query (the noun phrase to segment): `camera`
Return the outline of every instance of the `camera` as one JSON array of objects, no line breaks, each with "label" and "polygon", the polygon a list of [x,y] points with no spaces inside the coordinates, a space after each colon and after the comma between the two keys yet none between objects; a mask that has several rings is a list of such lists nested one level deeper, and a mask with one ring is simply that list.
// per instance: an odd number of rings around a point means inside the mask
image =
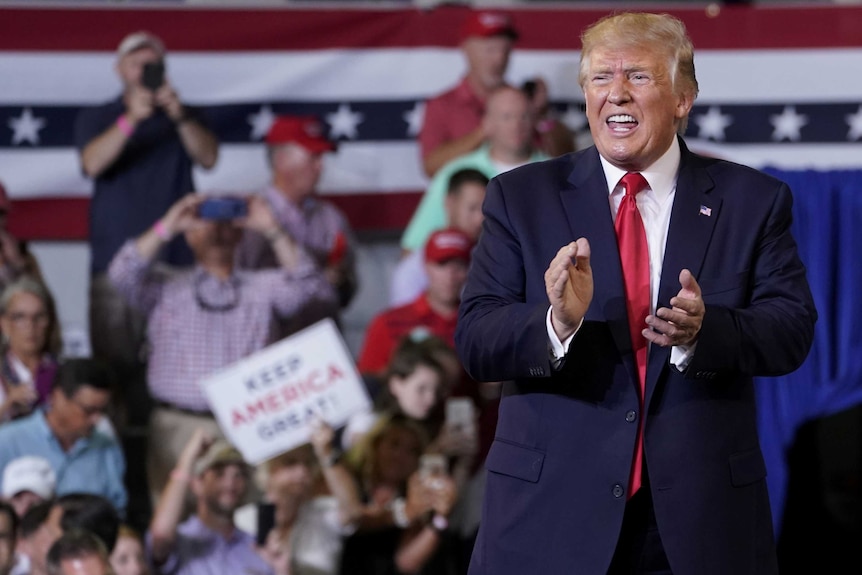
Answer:
[{"label": "camera", "polygon": [[214,220],[231,220],[244,217],[248,214],[248,207],[247,202],[244,198],[232,197],[212,197],[204,200],[198,207],[198,215],[201,219]]},{"label": "camera", "polygon": [[165,70],[163,61],[159,60],[154,62],[148,62],[144,64],[142,72],[141,82],[143,86],[152,91],[158,90],[164,83],[164,74]]}]

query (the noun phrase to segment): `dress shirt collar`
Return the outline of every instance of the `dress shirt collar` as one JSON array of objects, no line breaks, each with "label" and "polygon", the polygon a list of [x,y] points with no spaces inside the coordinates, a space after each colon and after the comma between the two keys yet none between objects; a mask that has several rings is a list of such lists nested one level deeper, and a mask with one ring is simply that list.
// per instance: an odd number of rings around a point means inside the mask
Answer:
[{"label": "dress shirt collar", "polygon": [[225,537],[220,533],[212,529],[205,524],[197,514],[193,514],[187,520],[186,526],[187,530],[187,534],[203,538],[207,540],[215,540],[223,542],[228,545],[232,545],[236,543],[241,543],[242,535],[239,530],[235,525],[229,537]]},{"label": "dress shirt collar", "polygon": [[484,107],[484,101],[475,92],[469,80],[469,77],[465,75],[455,89],[455,94],[458,99],[466,103],[474,103]]},{"label": "dress shirt collar", "polygon": [[[35,410],[31,416],[34,418],[39,434],[46,438],[50,442],[55,442],[58,447],[63,450],[59,439],[50,426],[47,420],[47,408],[40,407]],[[78,438],[70,448],[65,453],[70,454],[88,447],[92,434],[96,432],[95,429],[91,432],[91,436],[86,436]]]},{"label": "dress shirt collar", "polygon": [[[650,188],[659,200],[663,202],[675,187],[681,156],[681,152],[678,139],[674,137],[670,148],[655,162],[644,170],[640,172],[648,182]],[[618,185],[620,180],[627,172],[613,165],[600,155],[601,162],[607,182],[609,194],[613,194]]]},{"label": "dress shirt collar", "polygon": [[271,184],[266,187],[265,196],[276,215],[287,213],[294,215],[311,210],[317,204],[318,200],[313,193],[304,199],[298,205],[286,197],[283,191]]},{"label": "dress shirt collar", "polygon": [[32,415],[35,421],[36,426],[38,429],[40,434],[49,439],[55,437],[54,434],[49,425],[46,418],[46,409],[41,407],[35,410]]}]

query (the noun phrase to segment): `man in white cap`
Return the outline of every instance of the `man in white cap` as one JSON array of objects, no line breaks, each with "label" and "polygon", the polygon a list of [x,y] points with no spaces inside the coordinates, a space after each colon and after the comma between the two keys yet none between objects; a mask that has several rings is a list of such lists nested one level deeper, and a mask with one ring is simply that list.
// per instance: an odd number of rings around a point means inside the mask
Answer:
[{"label": "man in white cap", "polygon": [[14,459],[7,464],[3,471],[2,480],[2,498],[12,505],[18,517],[23,517],[27,510],[34,505],[53,498],[56,485],[56,474],[50,462],[43,457],[32,455],[25,455]]}]

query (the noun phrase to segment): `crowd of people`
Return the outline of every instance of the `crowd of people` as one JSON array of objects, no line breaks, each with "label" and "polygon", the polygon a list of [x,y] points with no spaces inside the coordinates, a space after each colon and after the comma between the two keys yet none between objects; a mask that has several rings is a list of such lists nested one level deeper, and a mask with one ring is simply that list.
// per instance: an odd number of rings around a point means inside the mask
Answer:
[{"label": "crowd of people", "polygon": [[[282,574],[465,573],[478,525],[482,462],[492,440],[500,382],[476,382],[466,373],[453,347],[458,308],[472,252],[482,229],[482,205],[489,178],[520,165],[574,150],[574,134],[552,116],[541,77],[516,87],[504,79],[517,32],[510,15],[488,10],[471,13],[460,32],[467,71],[459,86],[431,98],[419,142],[430,185],[402,238],[403,255],[387,288],[389,307],[372,320],[355,361],[372,403],[340,429],[315,421],[311,442],[252,467],[229,443],[197,381],[324,318],[339,319],[357,292],[356,238],[346,215],[316,193],[325,155],[338,152],[318,117],[277,116],[263,139],[271,178],[266,188],[246,197],[214,197],[194,192],[193,167],[211,168],[218,163],[219,140],[203,111],[185,103],[165,71],[166,47],[160,38],[146,31],[131,32],[118,43],[115,69],[123,91],[106,104],[81,110],[74,129],[82,172],[93,181],[88,240],[91,254],[89,306],[91,358],[65,358],[62,352],[61,327],[51,292],[27,246],[5,231],[11,203],[0,186],[0,382],[0,466],[4,507],[0,508],[1,574],[96,573],[277,573]],[[146,429],[144,445],[126,442],[127,429]]]},{"label": "crowd of people", "polygon": [[[0,193],[0,575],[253,573],[279,575],[362,575],[499,573],[619,573],[774,572],[774,549],[753,416],[751,375],[789,371],[806,356],[815,314],[785,222],[786,188],[741,168],[695,157],[679,138],[697,92],[688,39],[680,22],[664,15],[622,14],[601,21],[585,34],[580,78],[595,146],[575,154],[575,134],[553,114],[542,77],[514,87],[505,78],[518,33],[510,15],[484,9],[467,15],[460,36],[468,71],[457,85],[429,99],[418,143],[429,184],[400,241],[402,255],[391,278],[381,278],[390,306],[371,319],[355,362],[371,402],[339,427],[317,416],[307,425],[310,441],[252,466],[228,439],[198,381],[328,317],[336,323],[357,292],[357,240],[345,215],[316,193],[325,155],[338,151],[317,117],[277,116],[264,139],[271,178],[266,188],[246,197],[216,197],[194,192],[192,166],[216,166],[220,144],[202,111],[185,104],[164,72],[165,45],[150,32],[132,32],[118,44],[116,67],[124,91],[109,103],[80,112],[75,135],[83,172],[95,182],[90,215],[90,358],[64,358],[54,300],[26,246],[5,231],[9,200]],[[728,258],[709,250],[705,239],[681,239],[674,226],[688,216],[713,224],[722,201],[702,196],[691,214],[677,214],[673,194],[707,173],[739,183],[722,208],[753,220],[748,232],[725,238],[747,262],[728,272]],[[614,236],[640,208],[649,241],[629,249],[630,231]],[[724,287],[693,279],[702,259],[706,270],[739,282]],[[145,450],[129,449],[123,434],[135,425],[146,429]],[[637,289],[626,268],[627,249],[642,250]],[[771,249],[784,264],[781,272],[752,252]],[[753,187],[771,199],[747,202],[742,196]],[[660,376],[646,368],[648,348],[654,364],[661,355]],[[131,490],[130,478],[145,476],[146,490]],[[706,557],[719,566],[697,571]]]}]

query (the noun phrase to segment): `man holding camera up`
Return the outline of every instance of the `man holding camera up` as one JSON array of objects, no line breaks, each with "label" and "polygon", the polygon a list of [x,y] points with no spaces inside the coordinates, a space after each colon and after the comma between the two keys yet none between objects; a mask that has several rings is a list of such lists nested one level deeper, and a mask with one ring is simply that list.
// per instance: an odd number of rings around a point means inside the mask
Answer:
[{"label": "man holding camera up", "polygon": [[[142,233],[182,196],[194,189],[192,170],[194,163],[210,169],[217,161],[218,141],[197,110],[183,104],[165,75],[165,47],[160,39],[146,32],[136,32],[125,37],[118,46],[115,70],[122,84],[122,93],[110,102],[81,111],[76,121],[75,136],[83,172],[95,182],[90,208],[91,283],[90,288],[90,335],[93,355],[109,362],[124,385],[129,422],[140,426],[146,418],[146,411],[138,408],[146,405],[143,356],[144,319],[126,306],[107,280],[106,271],[111,259],[126,240]],[[188,265],[194,260],[183,238],[177,238],[160,253],[161,259],[175,265]]]},{"label": "man holding camera up", "polygon": [[[147,471],[151,496],[159,494],[182,450],[196,428],[203,427],[210,435],[222,435],[199,386],[200,379],[272,343],[276,321],[294,316],[309,305],[332,304],[336,298],[334,290],[312,258],[278,224],[263,197],[229,198],[190,194],[180,199],[142,235],[125,243],[109,265],[108,276],[118,292],[145,315],[148,325],[148,390],[154,402],[148,434]],[[234,268],[236,249],[244,230],[252,230],[268,238],[281,268],[251,271]],[[170,267],[155,261],[160,250],[177,236],[183,234],[195,257],[195,266]]]},{"label": "man holding camera up", "polygon": [[[338,305],[328,309],[308,309],[306,314],[280,326],[281,336],[287,336],[325,317],[339,320],[339,311],[347,307],[357,291],[356,254],[355,238],[345,215],[332,203],[318,196],[318,184],[322,176],[324,154],[336,152],[336,143],[328,138],[320,120],[314,116],[282,116],[275,119],[265,138],[267,157],[271,172],[270,184],[260,193],[267,201],[280,225],[315,259],[335,288],[338,295]],[[251,269],[263,269],[278,265],[268,241],[257,233],[245,234],[239,248],[239,265]]]}]

